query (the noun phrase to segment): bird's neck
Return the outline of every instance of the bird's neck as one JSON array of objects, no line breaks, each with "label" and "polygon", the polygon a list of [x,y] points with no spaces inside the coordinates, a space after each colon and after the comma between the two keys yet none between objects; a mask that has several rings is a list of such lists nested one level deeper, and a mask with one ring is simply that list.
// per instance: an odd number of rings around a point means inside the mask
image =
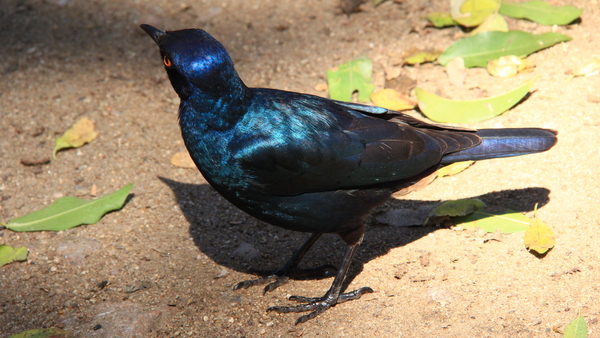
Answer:
[{"label": "bird's neck", "polygon": [[198,91],[186,99],[181,101],[179,112],[180,124],[194,125],[195,130],[216,131],[225,131],[231,129],[245,114],[250,101],[253,95],[253,91],[241,83],[234,87],[217,95]]}]

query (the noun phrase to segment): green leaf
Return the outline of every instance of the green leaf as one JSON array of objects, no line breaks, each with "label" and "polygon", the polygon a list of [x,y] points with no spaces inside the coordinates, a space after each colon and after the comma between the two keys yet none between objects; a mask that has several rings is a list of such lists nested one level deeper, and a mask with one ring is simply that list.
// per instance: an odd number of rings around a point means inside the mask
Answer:
[{"label": "green leaf", "polygon": [[370,102],[369,98],[374,89],[374,85],[371,84],[372,66],[372,60],[365,56],[340,65],[335,69],[327,70],[327,79],[331,99],[342,101],[351,101],[353,92],[358,91],[358,100],[362,102]]},{"label": "green leaf", "polygon": [[493,97],[471,101],[456,101],[443,98],[419,88],[415,88],[415,92],[420,110],[430,119],[437,122],[446,123],[470,123],[482,121],[490,119],[505,112],[522,99],[526,95],[536,79],[535,77],[509,92]]},{"label": "green leaf", "polygon": [[11,220],[4,226],[14,231],[40,231],[44,230],[59,231],[68,229],[83,224],[93,224],[99,221],[103,215],[110,211],[116,210],[122,207],[133,184],[130,184],[113,193],[94,200],[88,201],[71,196],[67,196],[56,200],[52,205],[24,216]]},{"label": "green leaf", "polygon": [[452,17],[450,13],[444,12],[431,12],[427,17],[428,20],[437,28],[441,28],[450,26],[454,26],[458,24]]},{"label": "green leaf", "polygon": [[475,211],[486,207],[485,203],[477,199],[463,199],[461,200],[447,201],[432,210],[428,215],[428,217],[432,217],[451,216],[449,217],[464,216],[472,213]]},{"label": "green leaf", "polygon": [[465,216],[456,217],[452,219],[454,224],[465,228],[471,228],[478,227],[483,229],[488,232],[494,232],[499,229],[503,233],[512,233],[526,231],[532,221],[527,216],[509,209],[507,209],[497,213],[490,213],[483,210],[479,210],[469,215]]},{"label": "green leaf", "polygon": [[526,19],[545,25],[566,25],[572,22],[580,16],[583,10],[570,5],[564,6],[554,7],[548,3],[543,1],[531,1],[518,3],[502,1],[499,13],[506,16],[521,19]]},{"label": "green leaf", "polygon": [[498,9],[500,4],[498,0],[465,0],[460,7],[460,14],[453,16],[453,19],[463,26],[468,27],[474,27],[480,25],[486,18],[495,13]]},{"label": "green leaf", "polygon": [[587,326],[584,318],[579,314],[575,319],[571,321],[565,329],[564,333],[563,338],[587,338]]},{"label": "green leaf", "polygon": [[0,267],[13,262],[18,261],[23,261],[27,259],[28,251],[26,247],[14,247],[6,245],[0,245]]},{"label": "green leaf", "polygon": [[494,31],[477,34],[473,36],[467,37],[457,41],[444,51],[437,61],[444,66],[453,59],[457,57],[462,57],[465,62],[465,67],[469,68],[476,67],[486,67],[488,61],[493,60],[505,55],[525,56],[558,43],[571,40],[571,37],[558,33],[550,32],[537,35],[521,31],[513,31],[505,32]]},{"label": "green leaf", "polygon": [[440,178],[446,176],[450,176],[455,175],[465,170],[469,167],[475,162],[473,161],[462,161],[460,162],[456,162],[442,168],[437,171],[437,177]]},{"label": "green leaf", "polygon": [[13,335],[9,336],[9,338],[72,338],[75,336],[71,332],[59,329],[51,328],[47,328],[45,329],[36,329],[30,330]]},{"label": "green leaf", "polygon": [[527,229],[525,233],[524,239],[524,243],[528,250],[532,250],[540,254],[544,254],[555,245],[555,237],[554,233],[551,228],[535,216],[530,226]]}]

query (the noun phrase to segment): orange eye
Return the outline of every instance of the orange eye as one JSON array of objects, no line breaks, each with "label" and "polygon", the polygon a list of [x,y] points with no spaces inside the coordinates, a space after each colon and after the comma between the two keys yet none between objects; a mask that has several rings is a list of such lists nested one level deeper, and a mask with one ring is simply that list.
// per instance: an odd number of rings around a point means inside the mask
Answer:
[{"label": "orange eye", "polygon": [[166,67],[171,67],[172,65],[172,63],[170,59],[166,56],[163,57],[163,62]]}]

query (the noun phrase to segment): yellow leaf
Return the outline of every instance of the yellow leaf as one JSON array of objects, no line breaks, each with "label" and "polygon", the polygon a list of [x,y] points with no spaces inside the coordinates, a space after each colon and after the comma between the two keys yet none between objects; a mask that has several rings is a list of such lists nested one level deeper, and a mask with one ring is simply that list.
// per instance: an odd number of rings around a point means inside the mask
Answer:
[{"label": "yellow leaf", "polygon": [[370,98],[374,105],[382,107],[388,109],[397,111],[404,110],[408,110],[412,109],[416,106],[416,102],[403,95],[392,89],[384,89],[379,91],[378,91],[371,94]]},{"label": "yellow leaf", "polygon": [[551,228],[539,219],[535,217],[525,233],[524,239],[524,243],[528,250],[532,250],[540,254],[544,254],[555,245],[555,237],[554,233]]},{"label": "yellow leaf", "polygon": [[600,70],[600,59],[598,58],[593,58],[589,63],[582,67],[574,71],[573,72],[573,76],[592,76],[598,74]]},{"label": "yellow leaf", "polygon": [[494,60],[489,61],[487,65],[487,69],[490,75],[497,77],[506,78],[514,76],[518,73],[531,68],[536,67],[528,59],[524,59],[520,57],[513,55],[506,55]]},{"label": "yellow leaf", "polygon": [[[455,21],[466,27],[474,27],[479,25],[489,16],[497,12],[500,6],[500,2],[497,0],[466,0],[464,1],[456,1],[456,6],[451,4],[452,10],[452,16]],[[457,12],[457,7],[460,9]]]},{"label": "yellow leaf", "polygon": [[404,59],[404,63],[412,65],[430,62],[436,61],[441,54],[441,52],[439,51],[414,51],[414,52]]},{"label": "yellow leaf", "polygon": [[437,177],[451,176],[459,173],[463,171],[473,164],[475,162],[473,161],[463,161],[461,162],[457,162],[449,165],[442,168],[437,171]]},{"label": "yellow leaf", "polygon": [[470,35],[474,35],[485,32],[490,31],[499,31],[506,32],[508,31],[508,27],[507,23],[503,17],[497,13],[494,13],[486,18],[477,28],[471,31]]},{"label": "yellow leaf", "polygon": [[172,165],[183,168],[196,168],[195,164],[187,151],[182,151],[184,152],[179,152],[174,155],[173,156],[170,161]]},{"label": "yellow leaf", "polygon": [[56,154],[59,150],[67,148],[75,148],[80,147],[96,138],[98,134],[94,129],[94,123],[87,118],[83,117],[77,122],[60,137],[55,140],[55,147],[53,151],[53,157],[56,161]]}]

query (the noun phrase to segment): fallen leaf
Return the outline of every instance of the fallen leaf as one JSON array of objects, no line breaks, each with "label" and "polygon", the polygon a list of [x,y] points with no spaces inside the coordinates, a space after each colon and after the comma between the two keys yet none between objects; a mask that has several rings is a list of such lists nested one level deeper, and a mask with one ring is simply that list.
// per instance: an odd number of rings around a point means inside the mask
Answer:
[{"label": "fallen leaf", "polygon": [[42,157],[44,158],[30,159],[22,159],[21,158],[20,163],[26,166],[37,166],[44,165],[50,163],[51,159],[50,157]]},{"label": "fallen leaf", "polygon": [[432,217],[451,216],[449,217],[464,216],[470,214],[478,210],[486,207],[486,204],[480,200],[476,199],[463,199],[461,200],[447,201],[435,208],[429,213],[428,217]]},{"label": "fallen leaf", "polygon": [[451,13],[443,12],[433,12],[429,14],[428,13],[427,19],[437,28],[441,28],[451,26],[456,26],[458,23],[452,18]]},{"label": "fallen leaf", "polygon": [[45,328],[43,329],[35,329],[22,332],[21,333],[9,336],[9,338],[71,338],[75,337],[71,332],[59,329],[53,328]]},{"label": "fallen leaf", "polygon": [[495,31],[482,33],[461,39],[455,42],[441,54],[437,61],[444,66],[453,59],[457,57],[462,57],[465,61],[465,67],[469,68],[476,67],[486,67],[488,61],[493,60],[505,55],[527,56],[532,53],[549,47],[557,43],[571,40],[571,37],[558,33],[550,32],[536,35],[522,31],[516,31],[503,32]]},{"label": "fallen leaf", "polygon": [[474,35],[479,34],[484,32],[495,31],[508,32],[508,25],[504,18],[500,14],[494,13],[486,18],[477,28],[471,31],[470,35]]},{"label": "fallen leaf", "polygon": [[52,154],[55,161],[56,159],[56,154],[59,150],[67,148],[75,148],[83,146],[85,144],[90,142],[96,138],[98,134],[94,129],[94,123],[87,118],[83,117],[77,122],[60,137],[55,140],[56,144]]},{"label": "fallen leaf", "polygon": [[575,76],[590,76],[597,75],[600,71],[600,59],[598,58],[593,58],[592,60],[585,65],[573,71],[572,70],[572,75]]},{"label": "fallen leaf", "polygon": [[177,153],[173,155],[170,161],[172,165],[183,168],[196,168],[196,166],[191,157],[188,151],[183,151]]},{"label": "fallen leaf", "polygon": [[527,69],[533,68],[534,66],[531,62],[526,59],[512,55],[507,55],[494,60],[489,61],[487,67],[489,74],[496,77],[505,78],[511,77]]},{"label": "fallen leaf", "polygon": [[505,1],[502,1],[499,11],[500,14],[519,19],[526,19],[545,25],[566,25],[579,18],[583,10],[570,5],[553,7],[552,5],[544,1],[532,1],[517,3]]},{"label": "fallen leaf", "polygon": [[524,239],[524,243],[528,250],[532,250],[540,254],[544,254],[555,245],[555,237],[554,233],[551,228],[539,219],[540,218],[535,217],[527,229],[525,233]]},{"label": "fallen leaf", "polygon": [[482,121],[489,119],[501,114],[509,109],[521,100],[526,95],[533,84],[536,78],[533,78],[509,92],[493,97],[478,100],[468,101],[456,101],[443,98],[419,88],[415,88],[415,92],[419,107],[423,114],[433,121],[445,123],[470,123]]},{"label": "fallen leaf", "polygon": [[65,230],[83,224],[93,224],[99,221],[106,212],[120,209],[123,205],[133,185],[132,183],[113,193],[100,198],[88,201],[72,196],[68,196],[57,199],[54,203],[47,207],[15,219],[9,221],[4,226],[11,230],[20,232],[25,231],[41,231],[45,230],[58,231]]},{"label": "fallen leaf", "polygon": [[416,51],[412,53],[404,59],[404,63],[407,64],[412,65],[436,61],[441,54],[441,52],[439,51],[435,51],[429,50],[431,51]]},{"label": "fallen leaf", "polygon": [[372,61],[365,56],[340,65],[333,69],[327,70],[327,80],[329,89],[330,99],[350,102],[352,99],[352,94],[358,90],[358,100],[362,102],[369,102],[369,98],[374,89],[373,83],[371,85],[372,67]]},{"label": "fallen leaf", "polygon": [[397,111],[414,109],[416,102],[392,89],[385,89],[378,91],[371,94],[370,98],[374,105],[388,109]]},{"label": "fallen leaf", "polygon": [[488,232],[493,233],[499,229],[502,233],[512,233],[526,231],[532,221],[525,215],[509,209],[498,212],[488,212],[484,210],[478,210],[469,215],[456,217],[452,218],[453,223],[457,226],[461,226],[465,229],[478,227],[483,229]]},{"label": "fallen leaf", "polygon": [[[500,5],[498,0],[466,0],[461,3],[459,9],[460,14],[456,14],[457,10],[452,10],[452,18],[461,25],[467,27],[474,27],[480,25],[486,18],[495,13],[496,13]],[[451,6],[456,6],[459,2],[451,3]]]},{"label": "fallen leaf", "polygon": [[13,262],[18,261],[25,261],[28,255],[28,251],[26,247],[14,247],[6,245],[0,245],[0,267]]},{"label": "fallen leaf", "polygon": [[465,170],[469,167],[475,162],[473,161],[462,161],[460,162],[456,162],[437,170],[437,177],[441,178],[442,177],[455,175]]},{"label": "fallen leaf", "polygon": [[587,338],[587,326],[584,318],[580,315],[579,315],[568,324],[564,331],[563,338]]}]

